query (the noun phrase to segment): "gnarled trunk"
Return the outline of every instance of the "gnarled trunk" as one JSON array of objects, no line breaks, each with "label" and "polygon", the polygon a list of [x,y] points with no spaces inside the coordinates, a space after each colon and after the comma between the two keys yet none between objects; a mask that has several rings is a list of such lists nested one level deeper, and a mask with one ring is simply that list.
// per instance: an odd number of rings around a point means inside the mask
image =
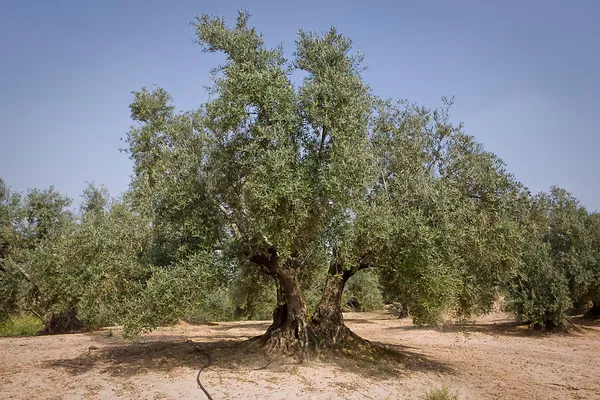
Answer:
[{"label": "gnarled trunk", "polygon": [[307,313],[307,307],[299,284],[297,265],[293,257],[284,261],[279,258],[275,249],[271,248],[265,254],[253,256],[249,259],[259,265],[266,273],[274,278],[277,286],[277,305],[273,314],[273,322],[265,334],[260,337],[268,351],[278,351],[295,354],[303,357],[307,355],[309,351],[319,348],[324,348],[344,342],[353,341],[365,342],[353,333],[344,325],[342,311],[342,295],[346,282],[358,271],[369,266],[361,265],[349,270],[343,270],[342,265],[334,262],[330,266],[326,283],[319,305],[309,320]]},{"label": "gnarled trunk", "polygon": [[347,281],[354,273],[353,271],[340,271],[339,266],[331,264],[329,270],[327,279],[320,302],[311,319],[310,327],[315,346],[329,345],[338,343],[346,339],[349,333],[349,329],[344,325],[343,318],[341,301],[344,288]]},{"label": "gnarled trunk", "polygon": [[306,353],[308,346],[307,313],[306,303],[301,291],[297,276],[297,270],[287,267],[279,267],[274,271],[273,276],[277,285],[277,305],[273,314],[273,323],[268,329],[264,336],[266,346],[268,351],[279,350],[288,353],[297,353],[302,354]]},{"label": "gnarled trunk", "polygon": [[78,317],[75,308],[71,308],[63,313],[57,313],[51,312],[46,315],[43,322],[45,326],[36,334],[38,335],[59,334],[77,332],[81,331],[86,327]]},{"label": "gnarled trunk", "polygon": [[265,334],[260,337],[265,345],[267,351],[277,351],[302,355],[306,353],[308,346],[308,339],[306,303],[299,284],[298,277],[297,264],[293,258],[281,260],[275,248],[269,247],[264,254],[254,254],[249,260],[260,266],[262,270],[275,280],[277,291],[277,305],[273,314],[273,322]]}]

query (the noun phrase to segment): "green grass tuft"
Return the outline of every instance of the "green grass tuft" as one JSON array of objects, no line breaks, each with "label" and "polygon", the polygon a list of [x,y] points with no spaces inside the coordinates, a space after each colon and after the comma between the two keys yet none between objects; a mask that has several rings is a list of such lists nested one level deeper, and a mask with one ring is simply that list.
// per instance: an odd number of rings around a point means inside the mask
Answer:
[{"label": "green grass tuft", "polygon": [[41,322],[38,318],[30,316],[23,315],[21,316],[14,316],[4,322],[0,322],[0,337],[15,336],[31,336],[36,334],[43,326]]},{"label": "green grass tuft", "polygon": [[438,389],[433,389],[428,392],[425,398],[425,400],[458,400],[458,394],[452,393],[450,391],[447,386],[444,386]]}]

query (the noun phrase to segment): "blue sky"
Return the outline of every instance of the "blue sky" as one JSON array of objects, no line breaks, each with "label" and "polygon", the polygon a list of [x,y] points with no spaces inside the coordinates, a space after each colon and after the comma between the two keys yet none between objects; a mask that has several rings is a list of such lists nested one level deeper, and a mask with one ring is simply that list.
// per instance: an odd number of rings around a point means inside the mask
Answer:
[{"label": "blue sky", "polygon": [[239,8],[248,9],[253,15],[251,20],[271,46],[284,41],[287,54],[291,55],[298,29],[323,31],[333,26],[354,40],[354,49],[364,52],[369,70],[363,75],[375,93],[384,97],[403,98],[428,106],[439,106],[441,96],[456,96],[452,119],[465,122],[465,130],[506,161],[509,170],[534,192],[548,189],[553,184],[566,188],[591,210],[600,210],[599,150],[600,132],[595,116],[600,107],[600,1],[371,1],[352,6],[346,1],[255,1],[220,2],[163,0],[127,1],[14,1],[0,0],[0,174],[15,191],[53,186],[77,200],[87,181],[105,184],[114,196],[128,189],[131,161],[118,150],[130,125],[128,106],[132,91],[155,83],[171,92],[179,109],[195,108],[208,99],[203,86],[210,84],[208,72],[220,59],[204,52],[193,42],[194,32],[188,23],[198,14],[219,14],[232,23]]}]

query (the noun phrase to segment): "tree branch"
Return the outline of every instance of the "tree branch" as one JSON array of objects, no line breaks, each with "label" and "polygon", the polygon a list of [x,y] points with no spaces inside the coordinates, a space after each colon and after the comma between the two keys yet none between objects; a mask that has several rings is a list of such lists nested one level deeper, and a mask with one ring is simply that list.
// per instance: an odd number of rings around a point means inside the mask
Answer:
[{"label": "tree branch", "polygon": [[30,308],[26,309],[23,311],[29,312],[39,319],[41,319],[40,320],[46,328],[48,331],[48,326],[44,318],[38,313],[34,310]]},{"label": "tree branch", "polygon": [[386,194],[389,200],[391,200],[391,197],[389,193],[387,184],[384,173],[383,169],[380,169],[380,171],[382,179],[383,186]]},{"label": "tree branch", "polygon": [[325,139],[328,133],[327,130],[327,129],[323,124],[321,138],[320,143],[318,155],[319,155],[319,159],[321,157],[321,153],[324,146]]},{"label": "tree branch", "polygon": [[21,274],[26,280],[37,288],[39,289],[35,283],[32,280],[29,274],[20,266],[15,264],[16,267]]},{"label": "tree branch", "polygon": [[277,251],[274,247],[270,246],[266,252],[268,254],[263,253],[257,254],[257,253],[250,255],[248,259],[253,263],[256,264],[263,269],[263,271],[269,275],[273,275],[275,273],[278,261],[278,255]]},{"label": "tree branch", "polygon": [[[242,238],[242,236],[238,227],[237,223],[234,221],[230,221],[230,224],[235,236],[238,240]],[[218,204],[220,209],[228,219],[231,219],[227,210],[222,204]]]}]

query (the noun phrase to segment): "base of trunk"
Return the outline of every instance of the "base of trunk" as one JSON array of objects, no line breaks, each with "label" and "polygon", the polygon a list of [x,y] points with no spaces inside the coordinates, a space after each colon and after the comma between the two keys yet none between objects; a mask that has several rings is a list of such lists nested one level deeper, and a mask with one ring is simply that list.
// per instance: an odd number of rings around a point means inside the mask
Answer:
[{"label": "base of trunk", "polygon": [[400,319],[407,318],[409,315],[409,309],[407,305],[403,304],[399,310],[398,313],[398,318]]},{"label": "base of trunk", "polygon": [[77,316],[77,311],[71,310],[63,313],[48,313],[44,319],[44,328],[37,332],[37,335],[59,334],[77,332],[81,331],[86,327]]},{"label": "base of trunk", "polygon": [[273,329],[272,326],[265,334],[253,339],[266,353],[273,355],[284,355],[296,357],[300,359],[306,359],[326,353],[337,353],[341,355],[346,355],[359,356],[363,353],[371,355],[374,347],[368,340],[364,339],[357,335],[344,325],[327,326],[307,324],[305,328],[307,342],[304,343],[300,332],[282,327]]},{"label": "base of trunk", "polygon": [[271,328],[263,335],[259,339],[267,353],[278,353],[290,355],[297,355],[302,356],[308,351],[308,332],[306,326],[303,328],[300,326],[293,328],[282,326],[284,327]]},{"label": "base of trunk", "polygon": [[596,304],[594,304],[591,308],[587,310],[583,316],[584,318],[595,319],[600,318],[600,305]]},{"label": "base of trunk", "polygon": [[532,325],[533,330],[540,331],[561,332],[565,332],[569,330],[569,324],[567,320],[564,320],[560,322],[556,322],[552,320],[548,319],[542,324],[538,323]]}]

